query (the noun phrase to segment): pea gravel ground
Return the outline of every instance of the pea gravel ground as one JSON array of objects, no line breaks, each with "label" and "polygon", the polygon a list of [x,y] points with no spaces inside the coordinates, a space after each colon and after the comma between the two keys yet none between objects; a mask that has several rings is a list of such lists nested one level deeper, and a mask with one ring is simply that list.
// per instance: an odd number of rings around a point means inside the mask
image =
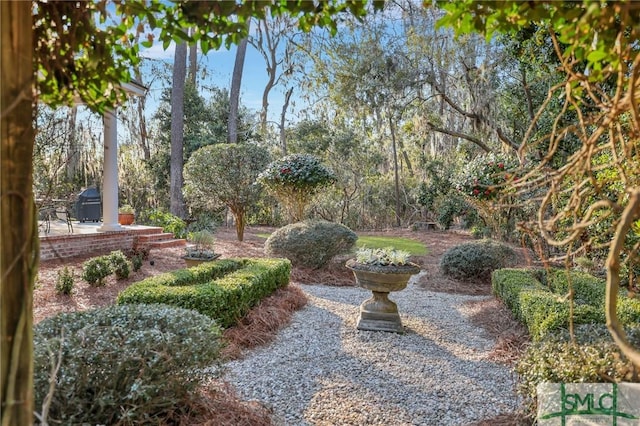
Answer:
[{"label": "pea gravel ground", "polygon": [[397,303],[407,332],[403,335],[393,333],[361,331],[355,328],[360,303],[371,294],[362,288],[300,285],[309,298],[309,304],[295,314],[290,325],[280,331],[275,341],[268,346],[251,351],[245,358],[228,364],[225,377],[245,399],[256,400],[270,408],[277,425],[466,425],[518,410],[519,401],[515,391],[516,378],[511,368],[491,361],[489,354],[495,342],[469,320],[472,308],[465,302],[483,300],[489,296],[468,296],[427,291],[410,281],[407,289],[390,295]]}]

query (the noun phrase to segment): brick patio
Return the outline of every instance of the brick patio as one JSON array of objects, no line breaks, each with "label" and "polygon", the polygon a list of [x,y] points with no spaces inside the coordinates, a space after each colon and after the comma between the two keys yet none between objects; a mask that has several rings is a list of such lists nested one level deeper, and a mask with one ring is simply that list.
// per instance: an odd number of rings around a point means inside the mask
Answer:
[{"label": "brick patio", "polygon": [[82,255],[98,255],[107,253],[114,250],[129,250],[135,248],[142,248],[151,249],[155,248],[184,246],[187,242],[182,239],[175,239],[172,233],[164,233],[160,227],[137,225],[123,226],[124,230],[116,232],[99,232],[98,228],[103,224],[92,222],[81,223],[77,221],[72,222],[73,228],[73,233],[69,232],[66,222],[60,221],[51,221],[50,233],[44,233],[41,228],[39,233],[40,243],[40,260],[44,261],[74,257]]}]

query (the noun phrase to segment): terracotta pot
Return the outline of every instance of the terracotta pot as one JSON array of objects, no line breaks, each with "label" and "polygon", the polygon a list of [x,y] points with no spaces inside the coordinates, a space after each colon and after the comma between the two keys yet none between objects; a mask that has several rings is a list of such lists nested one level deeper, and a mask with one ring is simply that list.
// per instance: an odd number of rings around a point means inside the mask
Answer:
[{"label": "terracotta pot", "polygon": [[119,213],[118,216],[118,223],[122,225],[129,225],[133,224],[135,218],[134,213]]}]

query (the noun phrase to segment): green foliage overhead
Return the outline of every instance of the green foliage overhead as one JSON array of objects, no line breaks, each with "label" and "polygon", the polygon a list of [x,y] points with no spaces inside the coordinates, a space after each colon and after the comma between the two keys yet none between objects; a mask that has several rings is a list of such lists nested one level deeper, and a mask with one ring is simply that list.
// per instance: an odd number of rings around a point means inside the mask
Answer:
[{"label": "green foliage overhead", "polygon": [[[369,9],[368,1],[350,0],[324,0],[317,2],[268,2],[253,0],[240,2],[224,1],[176,1],[172,2],[137,0],[114,3],[104,0],[93,2],[35,2],[33,6],[35,51],[38,90],[40,99],[52,106],[71,104],[78,97],[94,110],[103,111],[124,98],[124,90],[119,87],[120,83],[131,81],[130,70],[140,62],[139,51],[159,40],[166,50],[172,41],[185,41],[198,44],[204,53],[224,45],[228,47],[247,36],[248,22],[253,18],[264,19],[269,12],[273,15],[288,15],[297,19],[298,25],[303,31],[310,31],[314,26],[327,27],[334,34],[337,30],[340,14],[346,12],[357,17],[364,16]],[[188,36],[187,29],[195,26],[202,29]],[[381,8],[383,2],[373,1],[375,9]]]},{"label": "green foliage overhead", "polygon": [[[574,56],[577,60],[586,62],[591,70],[590,78],[594,81],[602,77],[602,71],[607,68],[616,69],[622,61],[629,59],[631,51],[637,51],[638,47],[636,42],[640,37],[640,8],[636,2],[605,2],[598,0],[587,0],[567,2],[551,2],[543,0],[525,1],[512,0],[493,2],[480,2],[472,0],[458,0],[439,4],[447,14],[439,21],[438,26],[450,26],[459,34],[474,32],[484,33],[489,40],[495,32],[512,32],[535,25],[542,25],[557,34],[558,40],[567,47],[564,53],[565,57]],[[619,39],[619,32],[623,28],[625,36]]]},{"label": "green foliage overhead", "polygon": [[[12,166],[2,172],[3,210],[8,205],[11,211],[24,211],[24,215],[15,215],[3,221],[2,230],[11,227],[13,238],[4,238],[6,247],[21,247],[13,251],[3,251],[2,274],[13,286],[2,286],[3,306],[12,305],[16,308],[3,314],[2,339],[3,343],[2,360],[3,369],[2,420],[3,424],[28,424],[33,412],[31,321],[32,314],[31,297],[37,270],[37,236],[32,236],[34,225],[32,183],[32,160],[34,133],[31,129],[34,103],[41,102],[54,106],[73,103],[77,98],[95,111],[105,111],[124,99],[124,90],[118,88],[120,83],[131,81],[130,69],[138,63],[139,43],[149,48],[156,37],[167,48],[173,39],[198,43],[204,53],[225,42],[230,44],[246,37],[250,20],[255,17],[263,18],[269,13],[295,16],[302,30],[310,31],[314,26],[324,26],[336,31],[339,21],[336,15],[345,12],[360,17],[368,11],[368,2],[353,0],[323,0],[311,2],[217,1],[188,1],[136,0],[113,2],[105,0],[92,2],[5,2],[2,7],[3,72],[8,63],[5,59],[12,53],[19,58],[14,65],[14,75],[2,73],[3,103],[2,126],[2,162]],[[195,26],[200,30],[188,37],[187,29]],[[15,194],[6,202],[5,191]],[[102,422],[96,418],[91,416],[91,422]],[[18,20],[6,24],[12,17]]]}]

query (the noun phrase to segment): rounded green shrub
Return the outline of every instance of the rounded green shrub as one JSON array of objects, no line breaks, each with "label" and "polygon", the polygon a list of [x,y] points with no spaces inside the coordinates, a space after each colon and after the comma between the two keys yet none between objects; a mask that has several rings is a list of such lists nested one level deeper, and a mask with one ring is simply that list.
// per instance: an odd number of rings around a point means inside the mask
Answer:
[{"label": "rounded green shrub", "polygon": [[62,270],[58,271],[56,282],[55,289],[58,294],[64,294],[69,295],[72,291],[75,283],[75,279],[74,275],[73,270],[66,265]]},{"label": "rounded green shrub", "polygon": [[440,263],[440,268],[444,274],[455,279],[464,280],[476,278],[488,279],[494,270],[513,266],[516,260],[516,254],[514,250],[507,245],[494,240],[486,239],[467,242],[451,248],[444,253]]},{"label": "rounded green shrub", "polygon": [[336,255],[350,251],[354,246],[358,236],[346,226],[333,222],[313,220],[308,220],[288,225],[277,230],[265,241],[265,251],[268,256],[275,257],[281,257],[289,259],[293,265],[318,269],[325,265]]},{"label": "rounded green shrub", "polygon": [[136,272],[141,269],[141,268],[143,264],[143,257],[140,255],[134,255],[131,259],[132,268],[134,272]]},{"label": "rounded green shrub", "polygon": [[109,256],[99,256],[90,259],[83,263],[83,271],[82,278],[92,286],[100,286],[104,285],[104,279],[113,272],[112,265]]},{"label": "rounded green shrub", "polygon": [[[49,412],[39,414],[47,418],[50,424],[129,424],[164,423],[160,420],[179,412],[185,401],[195,390],[199,383],[198,369],[213,365],[219,360],[220,340],[220,329],[213,320],[194,311],[160,305],[125,305],[58,315],[43,321],[34,328],[34,382],[36,406],[39,410],[46,398],[50,399]],[[57,362],[59,367],[50,392],[50,381]]]},{"label": "rounded green shrub", "polygon": [[164,232],[169,233],[173,233],[175,238],[185,238],[187,234],[187,225],[185,221],[179,217],[168,212],[160,210],[154,210],[148,213],[148,220],[144,221],[149,223],[149,225],[162,227]]},{"label": "rounded green shrub", "polygon": [[112,251],[109,256],[109,261],[115,274],[117,279],[125,279],[129,277],[132,268],[132,264],[127,258],[123,252],[119,250],[115,251]]},{"label": "rounded green shrub", "polygon": [[142,267],[144,260],[148,258],[149,252],[149,248],[144,248],[138,247],[131,249],[127,250],[125,254],[130,261],[132,266],[133,271],[136,272]]}]

